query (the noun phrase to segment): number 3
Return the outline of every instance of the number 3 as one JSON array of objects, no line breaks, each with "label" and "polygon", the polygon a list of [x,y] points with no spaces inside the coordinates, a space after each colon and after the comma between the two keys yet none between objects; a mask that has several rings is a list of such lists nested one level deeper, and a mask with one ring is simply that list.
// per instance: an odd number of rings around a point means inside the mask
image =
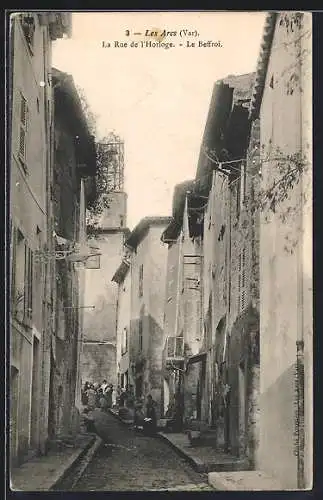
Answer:
[{"label": "number 3", "polygon": [[131,35],[130,34],[129,30],[126,30],[125,35],[127,36]]}]

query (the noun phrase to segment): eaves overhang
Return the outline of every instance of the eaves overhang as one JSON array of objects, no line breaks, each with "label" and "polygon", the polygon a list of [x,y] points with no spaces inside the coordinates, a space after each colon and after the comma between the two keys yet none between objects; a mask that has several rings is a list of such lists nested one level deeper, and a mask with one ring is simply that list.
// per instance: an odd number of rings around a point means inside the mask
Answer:
[{"label": "eaves overhang", "polygon": [[261,45],[257,64],[256,75],[249,110],[249,115],[252,121],[259,118],[260,109],[264,90],[272,44],[273,41],[278,13],[272,12],[267,15],[265,20]]},{"label": "eaves overhang", "polygon": [[123,259],[121,263],[115,273],[111,281],[115,282],[115,283],[119,284],[123,283],[123,282],[127,275],[129,271],[130,267],[130,262],[127,260]]},{"label": "eaves overhang", "polygon": [[96,152],[95,137],[90,133],[86,117],[83,110],[83,107],[72,76],[59,70],[52,68],[52,74],[54,93],[55,115],[61,114],[64,118],[64,122],[69,129],[74,138],[74,144],[79,174],[83,177],[96,175]]},{"label": "eaves overhang", "polygon": [[130,248],[136,250],[139,244],[146,235],[149,230],[150,226],[163,226],[168,225],[171,221],[173,217],[167,216],[147,216],[140,221],[135,227],[125,242],[125,246]]}]

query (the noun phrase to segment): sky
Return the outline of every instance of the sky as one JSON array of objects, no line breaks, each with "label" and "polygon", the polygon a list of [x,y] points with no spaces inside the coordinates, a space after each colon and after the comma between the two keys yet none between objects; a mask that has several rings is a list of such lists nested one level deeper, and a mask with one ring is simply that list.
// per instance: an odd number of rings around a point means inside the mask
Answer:
[{"label": "sky", "polygon": [[[72,14],[72,36],[68,39],[59,39],[53,43],[53,66],[72,75],[77,86],[82,88],[92,111],[97,117],[98,140],[114,130],[125,141],[125,189],[128,195],[128,208],[127,225],[131,230],[144,216],[171,215],[173,191],[176,184],[195,176],[199,151],[214,83],[221,78],[255,71],[261,41],[265,12],[84,12]],[[129,47],[131,41],[156,40],[152,37],[144,36],[146,30],[154,31],[155,29],[176,32],[174,36],[169,35],[162,41],[174,43],[174,49]],[[199,41],[221,42],[221,47],[196,47]],[[180,37],[180,31],[186,29],[198,35]],[[128,43],[127,47],[115,47],[115,41]]]}]

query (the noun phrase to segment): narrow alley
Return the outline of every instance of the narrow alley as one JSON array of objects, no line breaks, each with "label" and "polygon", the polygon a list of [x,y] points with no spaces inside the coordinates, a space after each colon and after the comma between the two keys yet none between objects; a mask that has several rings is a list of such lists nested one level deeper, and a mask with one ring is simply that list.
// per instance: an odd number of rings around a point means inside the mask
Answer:
[{"label": "narrow alley", "polygon": [[207,484],[207,474],[201,474],[196,472],[166,443],[157,437],[146,437],[126,426],[115,417],[97,410],[93,414],[97,432],[103,440],[103,444],[94,458],[91,462],[78,482],[73,486],[73,473],[60,484],[59,490],[70,491],[113,491],[176,490],[181,491],[186,490],[195,491],[214,490]]},{"label": "narrow alley", "polygon": [[313,487],[313,446],[314,442],[312,155],[312,27],[311,12],[285,11],[192,12],[36,11],[8,12],[7,103],[8,128],[7,211],[6,251],[7,255],[7,388],[8,489],[12,491],[218,491],[307,490]]}]

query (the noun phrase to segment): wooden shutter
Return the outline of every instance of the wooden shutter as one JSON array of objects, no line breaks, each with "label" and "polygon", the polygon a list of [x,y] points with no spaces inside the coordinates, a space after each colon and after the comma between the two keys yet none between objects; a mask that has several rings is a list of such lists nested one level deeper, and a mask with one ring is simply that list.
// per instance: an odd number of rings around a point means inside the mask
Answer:
[{"label": "wooden shutter", "polygon": [[23,164],[26,165],[26,138],[28,122],[28,107],[27,102],[24,96],[23,96],[21,92],[19,98],[20,102],[19,117],[20,118],[19,131],[19,142],[18,146],[19,150],[18,151],[19,157]]},{"label": "wooden shutter", "polygon": [[26,100],[22,94],[21,93],[20,110],[20,121],[23,126],[26,127],[27,123],[27,115],[28,111],[27,104]]},{"label": "wooden shutter", "polygon": [[246,295],[246,250],[244,246],[241,257],[242,258],[241,267],[241,310],[243,311],[245,307]]},{"label": "wooden shutter", "polygon": [[21,159],[21,160],[25,161],[26,142],[26,136],[24,128],[21,126],[20,125],[19,140],[19,155]]},{"label": "wooden shutter", "polygon": [[24,319],[29,316],[28,315],[28,279],[29,271],[28,252],[28,248],[25,241],[24,243],[24,305],[23,309],[24,313]]},{"label": "wooden shutter", "polygon": [[11,247],[11,294],[12,300],[15,300],[16,282],[16,255],[17,235],[17,230],[15,226],[12,226]]},{"label": "wooden shutter", "polygon": [[238,263],[238,294],[237,292],[238,298],[238,313],[240,312],[241,308],[241,292],[242,284],[241,265],[242,261],[241,257],[241,253],[239,256]]},{"label": "wooden shutter", "polygon": [[33,299],[33,253],[31,249],[29,249],[29,262],[28,291],[28,316],[31,320],[32,317]]}]

